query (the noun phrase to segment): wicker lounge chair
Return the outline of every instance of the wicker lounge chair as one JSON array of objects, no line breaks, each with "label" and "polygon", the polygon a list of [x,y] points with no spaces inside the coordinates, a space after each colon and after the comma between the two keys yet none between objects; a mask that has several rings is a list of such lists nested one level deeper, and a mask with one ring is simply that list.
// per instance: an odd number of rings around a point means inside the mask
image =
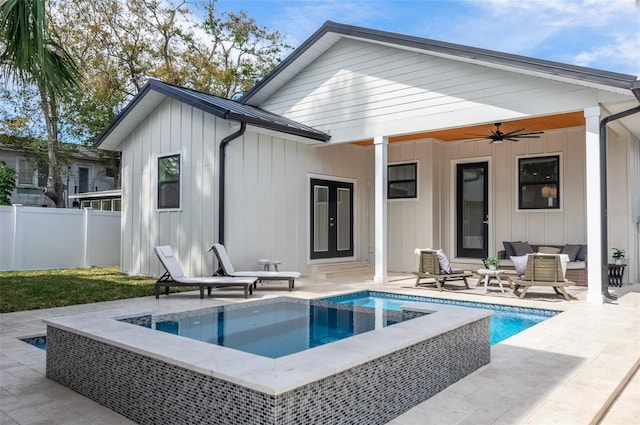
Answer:
[{"label": "wicker lounge chair", "polygon": [[[289,291],[293,290],[295,279],[300,277],[300,273],[291,271],[236,271],[232,263],[225,247],[215,242],[209,250],[213,250],[218,260],[220,267],[219,273],[221,273],[226,276],[239,277],[253,277],[260,281],[287,281]],[[255,289],[257,282],[253,284]]]},{"label": "wicker lounge chair", "polygon": [[420,250],[419,271],[412,273],[417,276],[415,287],[426,283],[420,283],[421,279],[430,279],[434,280],[438,290],[443,291],[445,283],[457,280],[463,280],[466,289],[470,288],[467,281],[467,277],[473,277],[473,273],[462,270],[449,269],[449,273],[441,269],[440,262],[437,251],[429,250]]},{"label": "wicker lounge chair", "polygon": [[245,277],[241,278],[225,277],[186,277],[182,271],[181,267],[170,246],[155,246],[155,252],[166,271],[157,281],[155,285],[155,296],[159,299],[160,290],[161,286],[165,288],[165,294],[168,295],[170,286],[176,286],[199,287],[200,293],[200,298],[204,298],[204,288],[208,288],[208,294],[211,295],[211,288],[232,287],[240,287],[244,288],[244,297],[247,298],[249,294],[252,294],[252,287],[256,280],[255,278]]},{"label": "wicker lounge chair", "polygon": [[564,287],[575,285],[574,281],[569,281],[564,278],[560,258],[558,254],[531,254],[528,257],[524,276],[507,276],[516,296],[521,287],[523,291],[519,294],[519,298],[524,298],[529,288],[533,286],[552,286],[557,295],[562,295],[568,302],[570,298]]}]

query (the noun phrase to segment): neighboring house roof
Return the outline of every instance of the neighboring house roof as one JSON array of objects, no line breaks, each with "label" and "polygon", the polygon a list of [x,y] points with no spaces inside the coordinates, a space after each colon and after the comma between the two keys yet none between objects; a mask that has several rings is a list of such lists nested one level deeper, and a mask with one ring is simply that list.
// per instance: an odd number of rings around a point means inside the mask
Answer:
[{"label": "neighboring house roof", "polygon": [[606,71],[478,48],[360,27],[353,26],[327,21],[324,25],[283,61],[269,74],[243,96],[239,101],[248,105],[260,105],[298,73],[321,55],[341,38],[351,38],[414,51],[418,51],[438,56],[516,72],[594,87],[627,94],[630,89],[640,101],[640,83],[636,76]]},{"label": "neighboring house roof", "polygon": [[157,80],[150,80],[97,139],[93,146],[105,149],[116,149],[124,138],[136,127],[167,97],[179,100],[184,103],[223,119],[241,121],[253,126],[323,142],[329,140],[330,136],[313,128],[259,108],[191,89],[168,84]]},{"label": "neighboring house roof", "polygon": [[[98,152],[93,148],[89,148],[85,146],[71,143],[60,143],[64,145],[68,145],[76,151],[70,151],[65,154],[72,158],[73,158],[75,162],[90,161],[99,161]],[[25,154],[25,149],[17,144],[0,143],[0,151],[13,152],[18,155]],[[40,153],[46,156],[46,150]]]}]

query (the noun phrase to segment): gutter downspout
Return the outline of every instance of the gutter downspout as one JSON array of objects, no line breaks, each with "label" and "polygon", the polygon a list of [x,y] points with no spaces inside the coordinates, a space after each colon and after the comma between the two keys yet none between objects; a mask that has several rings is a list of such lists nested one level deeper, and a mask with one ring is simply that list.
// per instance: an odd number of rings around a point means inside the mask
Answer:
[{"label": "gutter downspout", "polygon": [[[600,122],[600,127],[599,131],[600,139],[600,160],[601,176],[600,183],[601,205],[603,209],[601,214],[601,290],[604,297],[610,300],[614,300],[618,297],[609,293],[608,288],[608,232],[607,227],[608,223],[607,210],[607,160],[606,156],[607,148],[607,144],[606,127],[608,123],[640,112],[640,106],[635,107],[603,118]],[[634,89],[633,92],[640,102],[640,89]]]},{"label": "gutter downspout", "polygon": [[240,123],[240,129],[236,132],[229,135],[221,140],[219,148],[219,217],[218,240],[220,244],[224,245],[225,203],[225,168],[226,158],[225,153],[227,144],[233,140],[241,136],[245,133],[247,124],[243,120]]}]

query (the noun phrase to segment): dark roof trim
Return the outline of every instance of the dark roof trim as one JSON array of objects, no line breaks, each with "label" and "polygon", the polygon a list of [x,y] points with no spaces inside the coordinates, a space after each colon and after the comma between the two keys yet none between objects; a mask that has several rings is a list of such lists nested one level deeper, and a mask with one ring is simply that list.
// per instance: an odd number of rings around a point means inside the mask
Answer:
[{"label": "dark roof trim", "polygon": [[331,32],[348,36],[445,54],[480,61],[529,70],[537,72],[619,88],[630,89],[637,80],[637,76],[618,73],[546,60],[478,48],[389,32],[336,23],[331,21],[326,21],[323,26],[301,45],[269,74],[244,95],[240,101],[246,103],[249,99],[326,34]]},{"label": "dark roof trim", "polygon": [[202,92],[161,82],[157,80],[149,80],[140,92],[136,95],[116,118],[97,139],[93,146],[98,147],[129,114],[144,97],[151,90],[180,101],[193,107],[204,111],[223,119],[242,121],[258,127],[319,141],[326,142],[331,136],[323,132],[253,106],[245,105],[233,100],[223,98]]}]

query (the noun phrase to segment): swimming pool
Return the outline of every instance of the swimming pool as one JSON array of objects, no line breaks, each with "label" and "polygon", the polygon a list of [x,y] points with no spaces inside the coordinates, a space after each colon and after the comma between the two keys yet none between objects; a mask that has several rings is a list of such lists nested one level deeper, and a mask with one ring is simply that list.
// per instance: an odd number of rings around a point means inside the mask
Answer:
[{"label": "swimming pool", "polygon": [[442,304],[456,305],[493,311],[490,321],[491,333],[491,345],[494,345],[559,313],[558,311],[482,303],[476,302],[458,301],[445,299],[397,294],[373,291],[363,291],[354,293],[332,297],[322,298],[326,301],[370,308],[378,307],[387,310],[400,310],[400,306],[409,302],[424,302]]},{"label": "swimming pool", "polygon": [[348,303],[336,303],[325,300],[302,300],[291,298],[282,298],[276,302],[262,303],[244,303],[189,311],[184,313],[123,319],[124,321],[169,333],[270,358],[278,358],[380,328],[392,325],[425,314],[414,312],[402,312],[401,303],[395,303],[391,309],[374,309]]},{"label": "swimming pool", "polygon": [[[456,306],[412,302],[408,311],[426,313],[422,316],[277,358],[270,358],[123,322],[123,319],[154,317],[157,311],[132,311],[131,307],[47,318],[43,320],[47,327],[46,373],[48,378],[92,399],[138,423],[168,424],[175,423],[250,423],[258,425],[338,424],[349,418],[372,425],[385,423],[490,362],[489,311]],[[282,301],[274,298],[235,304],[239,309]]]}]

